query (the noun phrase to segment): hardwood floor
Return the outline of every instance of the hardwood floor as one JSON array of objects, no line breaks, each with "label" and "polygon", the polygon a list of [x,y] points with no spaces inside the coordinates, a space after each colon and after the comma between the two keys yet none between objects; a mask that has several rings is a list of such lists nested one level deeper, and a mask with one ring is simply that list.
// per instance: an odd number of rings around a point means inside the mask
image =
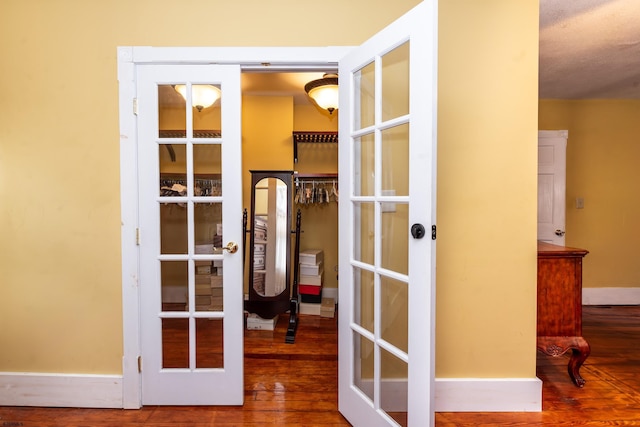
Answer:
[{"label": "hardwood floor", "polygon": [[[0,407],[0,427],[18,426],[31,427],[96,426],[154,427],[203,426],[349,426],[337,410],[337,351],[336,320],[309,316],[302,317],[295,345],[284,344],[286,317],[281,317],[276,332],[245,331],[245,403],[243,407],[162,407],[150,406],[137,410],[63,408]],[[583,389],[575,387],[569,379],[567,372],[567,358],[538,355],[538,377],[543,380],[543,413],[436,413],[436,426],[587,426],[640,425],[640,306],[620,306],[612,307],[584,306],[583,333],[593,350],[580,372],[587,382]]]}]

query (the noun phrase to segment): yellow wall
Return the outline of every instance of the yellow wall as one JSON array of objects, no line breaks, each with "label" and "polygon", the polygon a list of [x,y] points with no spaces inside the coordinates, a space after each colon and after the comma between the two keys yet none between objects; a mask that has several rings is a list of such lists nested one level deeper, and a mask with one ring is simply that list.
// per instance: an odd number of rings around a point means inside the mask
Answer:
[{"label": "yellow wall", "polygon": [[[539,129],[544,130],[568,130],[567,157],[566,226],[566,245],[590,250],[583,263],[583,287],[640,287],[640,270],[637,266],[640,255],[638,240],[640,233],[640,199],[637,188],[640,181],[640,169],[637,164],[640,157],[640,145],[637,138],[640,133],[640,100],[541,100],[539,112]],[[584,209],[576,209],[575,200],[578,196],[584,198]]]},{"label": "yellow wall", "polygon": [[533,377],[535,373],[537,162],[537,74],[538,52],[538,1],[484,0],[448,0],[440,2],[438,136],[438,179],[437,304],[436,369],[439,377]]},{"label": "yellow wall", "polygon": [[[416,4],[418,0],[328,0],[314,10],[314,22],[331,22],[331,31],[309,30],[308,3],[293,0],[232,2],[194,0],[190,2],[116,0],[108,2],[3,0],[0,18],[0,53],[3,57],[0,105],[0,321],[0,371],[121,374],[122,346],[118,99],[116,47],[122,45],[178,46],[299,46],[357,45]],[[532,377],[535,372],[535,254],[538,0],[449,0],[440,2],[439,118],[437,375],[453,377]],[[198,29],[203,17],[212,18]]]}]

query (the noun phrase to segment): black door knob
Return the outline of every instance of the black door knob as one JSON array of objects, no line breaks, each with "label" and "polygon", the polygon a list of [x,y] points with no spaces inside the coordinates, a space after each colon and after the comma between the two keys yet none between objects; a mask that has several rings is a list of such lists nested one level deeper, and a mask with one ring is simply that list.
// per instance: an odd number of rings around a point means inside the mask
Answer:
[{"label": "black door knob", "polygon": [[424,237],[426,233],[425,227],[421,224],[417,223],[411,226],[411,232],[412,236],[416,239],[420,239]]}]

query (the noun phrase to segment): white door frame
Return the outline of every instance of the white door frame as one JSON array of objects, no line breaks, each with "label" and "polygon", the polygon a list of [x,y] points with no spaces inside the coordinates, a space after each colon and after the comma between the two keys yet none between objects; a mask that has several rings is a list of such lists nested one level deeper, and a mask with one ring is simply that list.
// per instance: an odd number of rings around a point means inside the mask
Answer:
[{"label": "white door frame", "polygon": [[118,61],[120,140],[121,243],[122,265],[123,355],[123,408],[136,409],[142,407],[141,378],[139,370],[139,357],[141,353],[139,320],[140,314],[139,270],[138,229],[137,156],[137,131],[135,106],[136,92],[135,70],[137,64],[209,64],[213,62],[221,64],[239,64],[242,70],[281,71],[307,71],[337,69],[338,61],[350,51],[353,47],[273,47],[269,48],[195,47],[135,47],[118,47],[117,53]]}]

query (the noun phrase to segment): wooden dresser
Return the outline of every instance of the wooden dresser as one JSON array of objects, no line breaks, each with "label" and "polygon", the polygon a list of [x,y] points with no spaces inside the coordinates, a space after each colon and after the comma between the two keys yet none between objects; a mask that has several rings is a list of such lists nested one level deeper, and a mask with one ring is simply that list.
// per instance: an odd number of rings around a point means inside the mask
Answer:
[{"label": "wooden dresser", "polygon": [[553,356],[559,356],[572,349],[572,353],[568,366],[568,373],[572,380],[578,387],[582,387],[585,382],[578,371],[590,353],[590,347],[588,343],[582,336],[582,258],[589,252],[586,250],[555,245],[538,241],[537,293],[537,348],[545,354]]}]

